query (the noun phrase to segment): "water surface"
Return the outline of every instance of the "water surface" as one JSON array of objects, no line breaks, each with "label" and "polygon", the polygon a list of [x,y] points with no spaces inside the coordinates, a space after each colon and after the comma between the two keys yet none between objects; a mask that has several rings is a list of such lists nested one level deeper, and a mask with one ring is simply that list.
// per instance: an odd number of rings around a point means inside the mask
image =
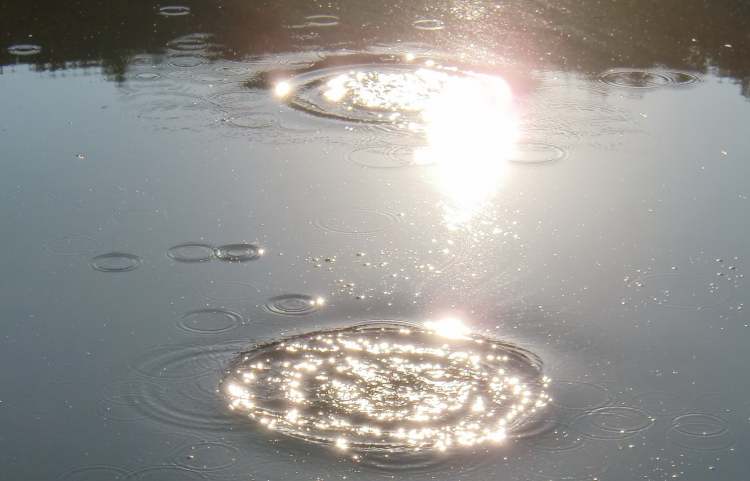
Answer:
[{"label": "water surface", "polygon": [[750,11],[743,1],[456,1],[224,2],[3,2],[0,23],[0,134],[4,172],[0,179],[1,268],[0,464],[9,479],[247,480],[252,479],[413,479],[516,480],[745,479],[750,441],[747,287],[750,126]]}]

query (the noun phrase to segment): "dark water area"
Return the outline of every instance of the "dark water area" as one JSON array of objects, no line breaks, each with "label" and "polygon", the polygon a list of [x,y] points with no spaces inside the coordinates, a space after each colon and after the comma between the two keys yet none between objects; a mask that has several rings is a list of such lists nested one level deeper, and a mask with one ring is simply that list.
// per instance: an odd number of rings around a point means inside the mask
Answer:
[{"label": "dark water area", "polygon": [[750,3],[739,1],[446,1],[252,2],[236,0],[168,3],[111,1],[0,2],[0,223],[4,241],[0,261],[0,479],[27,480],[523,480],[741,480],[750,472],[750,415],[748,286],[750,174]]}]

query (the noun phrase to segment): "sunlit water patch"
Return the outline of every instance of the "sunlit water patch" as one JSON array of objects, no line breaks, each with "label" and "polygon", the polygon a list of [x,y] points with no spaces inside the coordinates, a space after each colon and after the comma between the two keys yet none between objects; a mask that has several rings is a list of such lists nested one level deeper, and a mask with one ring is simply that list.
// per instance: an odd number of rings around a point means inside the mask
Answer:
[{"label": "sunlit water patch", "polygon": [[377,321],[366,324],[309,333],[267,343],[243,353],[231,363],[221,384],[221,390],[231,410],[256,422],[265,428],[313,443],[327,445],[359,455],[370,453],[407,453],[440,451],[497,443],[519,436],[523,429],[548,403],[547,380],[542,374],[542,363],[535,355],[518,347],[470,333],[458,322],[444,322],[420,326],[392,321]]},{"label": "sunlit water patch", "polygon": [[426,120],[424,116],[444,102],[447,96],[460,91],[468,94],[473,89],[482,89],[484,84],[492,85],[496,79],[429,58],[418,57],[412,53],[399,56],[376,56],[356,55],[351,58],[333,57],[291,75],[285,79],[278,79],[273,86],[275,95],[286,100],[290,106],[317,116],[348,121],[395,126],[409,130],[419,130]]}]

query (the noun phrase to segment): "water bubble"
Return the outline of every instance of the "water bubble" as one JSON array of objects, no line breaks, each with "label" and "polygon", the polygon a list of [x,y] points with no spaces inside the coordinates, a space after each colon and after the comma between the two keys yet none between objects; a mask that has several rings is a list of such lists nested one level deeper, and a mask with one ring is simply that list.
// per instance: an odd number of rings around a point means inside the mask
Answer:
[{"label": "water bubble", "polygon": [[434,19],[420,19],[413,22],[413,27],[417,29],[422,30],[432,31],[441,30],[445,28],[444,22],[440,20]]},{"label": "water bubble", "polygon": [[637,409],[623,406],[613,406],[600,408],[585,413],[573,420],[572,426],[579,432],[588,437],[599,439],[625,439],[649,428],[653,425],[654,419],[644,412]]},{"label": "water bubble", "polygon": [[324,306],[325,302],[322,298],[299,294],[289,294],[271,298],[264,306],[271,313],[283,315],[305,315],[310,314],[318,310]]},{"label": "water bubble", "polygon": [[724,450],[732,446],[736,440],[730,429],[728,422],[716,416],[700,413],[692,413],[675,418],[667,434],[667,439],[672,443],[683,448],[698,451],[713,451]]},{"label": "water bubble", "polygon": [[186,263],[196,263],[209,261],[212,259],[214,252],[214,247],[208,244],[198,243],[183,243],[169,248],[167,252],[167,256],[176,261]]},{"label": "water bubble", "polygon": [[530,420],[547,405],[546,380],[541,373],[542,364],[534,354],[512,345],[462,331],[454,337],[439,324],[435,328],[391,321],[374,321],[366,324],[309,333],[267,343],[240,354],[228,367],[220,388],[231,410],[249,418],[265,428],[313,443],[328,445],[347,452],[384,454],[436,452],[502,442],[508,438],[518,437]]},{"label": "water bubble", "polygon": [[183,16],[191,14],[191,9],[186,6],[173,5],[175,6],[166,6],[159,8],[159,14],[166,17],[179,16]]},{"label": "water bubble", "polygon": [[126,272],[134,270],[142,264],[142,260],[139,256],[132,254],[120,252],[112,252],[96,256],[90,260],[91,267],[102,272]]},{"label": "water bubble", "polygon": [[178,327],[188,332],[202,334],[215,334],[225,332],[233,329],[242,324],[242,317],[237,313],[223,309],[209,308],[191,311],[182,316],[178,322]]},{"label": "water bubble", "polygon": [[191,444],[180,449],[174,456],[175,464],[194,471],[214,471],[228,468],[235,464],[240,453],[238,449],[231,445],[219,442],[199,442],[201,443]]},{"label": "water bubble", "polygon": [[254,244],[238,243],[236,244],[229,244],[220,246],[215,249],[215,257],[221,260],[232,262],[244,262],[256,260],[260,258],[264,253],[265,250]]},{"label": "water bubble", "polygon": [[31,44],[16,44],[18,45],[13,45],[7,48],[7,52],[12,55],[19,56],[30,56],[39,54],[42,50],[42,47],[37,45]]},{"label": "water bubble", "polygon": [[534,164],[555,162],[566,158],[566,152],[561,148],[551,144],[532,142],[521,142],[516,146],[515,150],[509,159],[511,162],[518,163]]}]

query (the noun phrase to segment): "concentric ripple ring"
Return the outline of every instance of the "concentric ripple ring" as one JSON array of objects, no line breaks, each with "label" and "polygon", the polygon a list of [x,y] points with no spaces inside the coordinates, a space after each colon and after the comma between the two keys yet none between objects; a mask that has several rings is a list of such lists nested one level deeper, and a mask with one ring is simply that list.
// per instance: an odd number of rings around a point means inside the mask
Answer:
[{"label": "concentric ripple ring", "polygon": [[546,388],[549,380],[542,374],[542,363],[536,355],[513,345],[474,334],[447,332],[428,324],[424,326],[395,321],[372,321],[364,324],[313,332],[266,343],[240,354],[228,367],[220,388],[230,410],[242,415],[271,430],[312,443],[326,445],[363,454],[427,453],[495,443],[520,436],[524,427],[543,410],[550,400]]}]

